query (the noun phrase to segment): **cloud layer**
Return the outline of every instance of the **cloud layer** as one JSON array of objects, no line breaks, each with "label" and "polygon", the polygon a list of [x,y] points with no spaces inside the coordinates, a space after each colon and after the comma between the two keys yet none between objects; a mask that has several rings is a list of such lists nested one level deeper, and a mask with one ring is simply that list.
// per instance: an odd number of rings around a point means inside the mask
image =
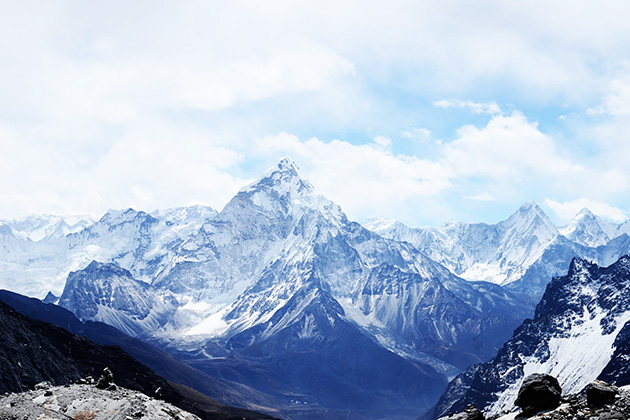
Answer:
[{"label": "cloud layer", "polygon": [[321,190],[358,220],[379,215],[399,218],[411,224],[436,224],[450,218],[492,221],[505,217],[523,201],[535,200],[556,212],[557,220],[567,220],[577,203],[591,203],[593,211],[616,220],[630,209],[630,148],[626,139],[630,124],[630,84],[628,80],[630,29],[626,21],[630,7],[619,2],[417,2],[263,2],[109,2],[100,4],[66,0],[60,2],[28,1],[3,4],[0,16],[1,89],[0,112],[0,219],[36,212],[100,214],[108,208],[133,206],[148,209],[203,202],[220,209],[231,196],[282,155],[292,156]]}]

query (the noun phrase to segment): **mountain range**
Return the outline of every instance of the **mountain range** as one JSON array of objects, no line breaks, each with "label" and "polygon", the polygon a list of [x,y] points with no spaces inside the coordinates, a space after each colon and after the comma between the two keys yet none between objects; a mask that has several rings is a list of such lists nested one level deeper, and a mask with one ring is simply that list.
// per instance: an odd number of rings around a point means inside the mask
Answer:
[{"label": "mountain range", "polygon": [[292,418],[414,418],[437,402],[448,381],[473,364],[490,360],[534,308],[552,277],[566,272],[574,255],[599,263],[611,263],[630,250],[630,225],[609,223],[584,210],[569,226],[557,228],[535,203],[526,203],[512,216],[496,225],[449,223],[439,228],[409,228],[395,221],[373,220],[363,226],[348,219],[339,206],[318,194],[292,161],[285,158],[254,183],[242,189],[220,212],[201,206],[156,211],[112,210],[96,221],[74,219],[64,225],[81,227],[66,231],[49,228],[55,223],[0,221],[0,286],[24,294],[44,298],[73,312],[82,321],[100,321],[156,346],[208,375],[254,389],[281,404],[283,415]]}]

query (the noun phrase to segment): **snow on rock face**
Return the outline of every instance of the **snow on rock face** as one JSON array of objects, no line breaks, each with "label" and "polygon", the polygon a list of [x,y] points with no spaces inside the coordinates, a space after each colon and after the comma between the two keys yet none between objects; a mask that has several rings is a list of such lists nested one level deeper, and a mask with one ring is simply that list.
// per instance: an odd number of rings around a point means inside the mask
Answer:
[{"label": "snow on rock face", "polygon": [[[355,395],[358,389],[343,378],[347,371],[330,368],[329,362],[340,362],[334,348],[342,352],[343,367],[350,369],[357,378],[369,377],[370,390],[360,390],[363,407],[373,407],[374,396],[399,382],[395,374],[383,365],[377,378],[369,369],[385,360],[400,371],[414,371],[407,384],[419,383],[417,397],[406,390],[394,399],[416,411],[419,404],[427,409],[455,370],[488,358],[522,320],[523,312],[518,300],[497,285],[464,281],[408,243],[384,238],[347,219],[338,205],[318,195],[292,162],[285,159],[263,175],[259,181],[241,190],[218,215],[203,209],[178,209],[150,214],[133,210],[111,211],[92,226],[57,243],[66,252],[60,262],[73,269],[60,302],[82,319],[100,320],[134,335],[146,335],[196,362],[214,366],[220,374],[231,374],[234,362],[247,372],[231,380],[259,377],[247,368],[256,355],[264,354],[288,372],[305,372],[280,385],[290,393],[309,388],[324,400],[343,394]],[[539,225],[536,209],[530,209],[503,230],[520,239],[521,228]],[[469,228],[453,224],[472,243],[485,236],[497,237],[497,230],[486,225]],[[321,364],[335,387],[335,395],[306,375]],[[356,342],[364,343],[374,361],[356,351]],[[282,349],[293,352],[292,362],[283,359]],[[377,402],[388,407],[391,395]],[[305,366],[302,357],[317,357]],[[104,262],[87,265],[93,258]],[[335,404],[355,404],[335,399]],[[278,375],[265,369],[262,375]]]},{"label": "snow on rock face", "polygon": [[14,223],[16,231],[11,226],[12,221],[0,224],[0,259],[0,287],[31,296],[42,297],[49,291],[60,295],[68,273],[85,267],[93,260],[115,263],[131,272],[133,276],[149,282],[162,271],[171,266],[175,248],[193,232],[197,232],[206,221],[214,216],[215,212],[208,207],[194,206],[189,208],[181,208],[156,211],[153,215],[132,209],[108,211],[101,219],[95,222],[85,219],[65,218],[57,223],[55,232],[33,233],[38,221],[43,224],[56,221],[57,216],[32,216],[28,225]]},{"label": "snow on rock face", "polygon": [[547,373],[558,378],[564,393],[576,393],[599,376],[611,360],[616,346],[615,342],[623,328],[630,320],[630,257],[626,256],[606,269],[584,260],[574,259],[566,276],[556,278],[551,282],[538,306],[533,320],[526,320],[499,352],[495,359],[471,369],[451,384],[438,406],[439,413],[460,409],[465,400],[485,409],[491,415],[511,408],[523,378],[532,373]]}]

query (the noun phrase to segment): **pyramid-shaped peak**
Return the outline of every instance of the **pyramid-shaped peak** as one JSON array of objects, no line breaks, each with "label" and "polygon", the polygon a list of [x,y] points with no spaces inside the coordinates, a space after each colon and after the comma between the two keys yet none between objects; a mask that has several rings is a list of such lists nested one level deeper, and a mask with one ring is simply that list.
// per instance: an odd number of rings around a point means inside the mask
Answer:
[{"label": "pyramid-shaped peak", "polygon": [[100,262],[96,260],[92,260],[84,269],[76,272],[72,272],[71,274],[83,273],[88,274],[103,273],[113,273],[124,276],[131,277],[131,273],[118,265],[113,263],[106,263]]},{"label": "pyramid-shaped peak", "polygon": [[542,209],[534,201],[527,201],[519,209],[506,220],[497,224],[503,228],[516,229],[514,232],[534,234],[540,238],[544,237],[548,239],[555,237],[558,233],[557,228]]}]

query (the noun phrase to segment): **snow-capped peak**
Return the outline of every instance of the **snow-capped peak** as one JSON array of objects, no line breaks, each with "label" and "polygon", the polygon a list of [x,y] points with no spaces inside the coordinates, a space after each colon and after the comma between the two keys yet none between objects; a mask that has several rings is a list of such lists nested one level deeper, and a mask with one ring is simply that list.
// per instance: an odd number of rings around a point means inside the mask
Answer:
[{"label": "snow-capped peak", "polygon": [[149,214],[142,211],[137,211],[132,208],[128,208],[126,209],[111,209],[107,211],[99,221],[100,222],[105,222],[111,224],[118,224],[128,222],[134,220],[136,217],[141,216],[151,217]]},{"label": "snow-capped peak", "polygon": [[547,226],[553,227],[553,231],[556,229],[554,224],[548,217],[544,211],[533,201],[529,201],[522,204],[516,212],[514,213],[506,220],[502,223],[512,223],[523,220],[531,221],[535,220],[542,223]]},{"label": "snow-capped peak", "polygon": [[505,231],[504,243],[507,239],[511,242],[524,235],[529,236],[536,236],[538,241],[542,244],[546,244],[558,236],[558,230],[554,224],[540,207],[534,202],[529,202],[525,203],[513,214],[506,220],[497,225],[500,229]]},{"label": "snow-capped peak", "polygon": [[568,225],[560,229],[560,233],[567,238],[582,245],[596,247],[607,243],[620,234],[618,226],[599,217],[586,208],[580,211]]},{"label": "snow-capped peak", "polygon": [[585,207],[576,215],[576,218],[589,217],[595,217],[595,214],[590,211],[591,210]]},{"label": "snow-capped peak", "polygon": [[369,218],[363,225],[365,228],[376,233],[383,232],[390,232],[400,226],[406,226],[400,222],[394,219],[378,218]]}]

